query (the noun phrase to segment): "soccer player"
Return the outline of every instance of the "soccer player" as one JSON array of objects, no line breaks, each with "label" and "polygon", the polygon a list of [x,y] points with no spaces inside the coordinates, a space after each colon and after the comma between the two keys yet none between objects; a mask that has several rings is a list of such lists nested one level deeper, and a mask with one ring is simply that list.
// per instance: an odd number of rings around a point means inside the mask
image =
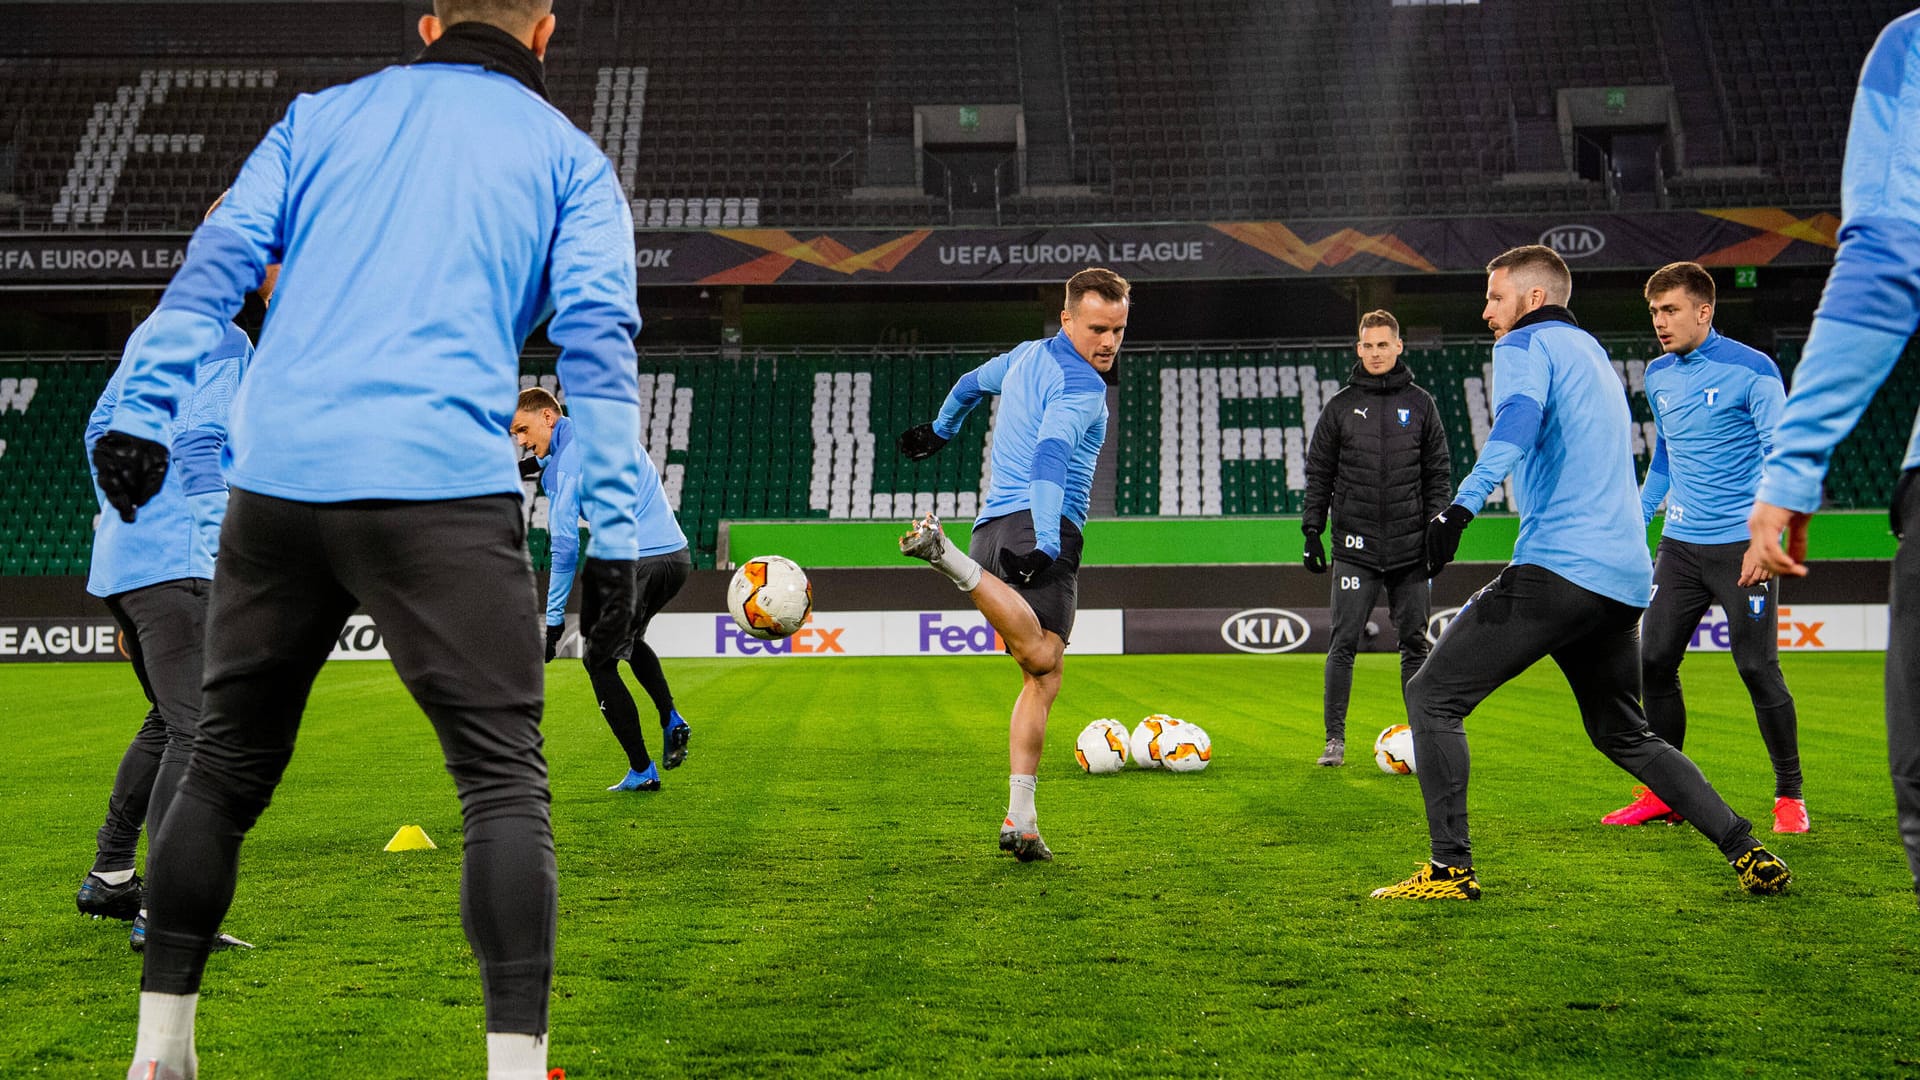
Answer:
[{"label": "soccer player", "polygon": [[[1644,290],[1656,334],[1667,352],[1646,366],[1646,392],[1658,425],[1653,459],[1640,495],[1643,518],[1650,523],[1664,498],[1667,511],[1654,570],[1654,589],[1642,628],[1642,672],[1645,710],[1651,731],[1680,750],[1684,745],[1687,718],[1678,671],[1701,618],[1715,602],[1727,613],[1734,663],[1750,695],[1775,775],[1774,833],[1804,833],[1809,826],[1799,761],[1795,706],[1778,664],[1777,606],[1770,573],[1757,565],[1748,548],[1747,515],[1785,395],[1780,373],[1770,357],[1718,333],[1712,325],[1716,294],[1712,276],[1698,264],[1679,261],[1651,275]],[[1652,790],[1641,787],[1630,804],[1601,818],[1604,824],[1630,826],[1679,818]]]},{"label": "soccer player", "polygon": [[[1751,552],[1761,569],[1804,577],[1804,530],[1807,517],[1820,505],[1823,481],[1834,447],[1854,426],[1901,355],[1920,320],[1920,182],[1910,170],[1889,166],[1920,146],[1920,66],[1913,59],[1920,42],[1920,11],[1896,18],[1884,28],[1865,62],[1854,102],[1843,172],[1842,222],[1836,259],[1764,467],[1749,522]],[[1917,422],[1891,502],[1890,517],[1900,544],[1893,563],[1885,686],[1889,762],[1900,834],[1920,893],[1920,603],[1920,545],[1904,542],[1920,514],[1920,426]],[[1781,533],[1789,533],[1790,545],[1782,549]]]},{"label": "soccer player", "polygon": [[440,0],[419,27],[428,47],[416,61],[296,99],[244,164],[227,200],[196,233],[130,366],[113,419],[93,451],[101,491],[123,516],[150,500],[168,469],[167,432],[194,367],[223,340],[228,319],[269,263],[285,261],[274,311],[231,411],[230,499],[209,611],[202,723],[185,778],[149,853],[149,923],[132,1078],[190,1080],[197,1071],[192,1027],[209,943],[235,892],[240,846],[284,775],[310,687],[348,616],[362,607],[381,625],[398,674],[433,724],[464,812],[462,915],[482,985],[490,1078],[543,1079],[556,912],[555,865],[541,734],[541,644],[525,610],[532,585],[515,457],[507,438],[523,340],[546,314],[583,455],[583,508],[593,530],[581,576],[600,618],[585,631],[589,658],[612,656],[631,637],[639,467],[635,281],[630,214],[610,161],[544,97],[541,60],[555,24],[548,0]]},{"label": "soccer player", "polygon": [[1374,310],[1362,316],[1356,348],[1358,359],[1344,387],[1323,408],[1308,448],[1302,531],[1305,537],[1304,566],[1316,575],[1328,572],[1329,562],[1323,538],[1331,505],[1334,533],[1331,640],[1325,665],[1323,708],[1326,743],[1316,765],[1337,766],[1344,764],[1345,726],[1355,653],[1378,595],[1384,587],[1399,644],[1402,690],[1428,656],[1429,583],[1424,570],[1424,523],[1448,505],[1451,465],[1446,435],[1433,396],[1413,382],[1413,373],[1400,358],[1404,349],[1397,320],[1388,311]]},{"label": "soccer player", "polygon": [[[190,396],[183,400],[168,430],[171,464],[160,490],[135,521],[123,521],[96,489],[100,510],[91,556],[88,592],[102,598],[119,628],[134,672],[151,709],[121,758],[97,842],[95,862],[79,888],[75,902],[82,913],[132,921],[130,946],[143,948],[145,929],[141,908],[142,881],[135,871],[137,842],[143,821],[151,836],[157,834],[185,768],[199,722],[208,593],[228,494],[220,463],[227,436],[228,409],[253,352],[253,341],[237,326],[229,325],[219,343],[195,368]],[[90,416],[84,439],[89,453],[106,432],[129,368],[124,361],[114,372]],[[140,352],[154,324],[148,319],[130,337],[122,358]],[[269,300],[278,267],[269,267],[259,294]]]},{"label": "soccer player", "polygon": [[1639,779],[1719,847],[1745,888],[1754,893],[1781,893],[1791,880],[1788,868],[1752,837],[1751,823],[1733,812],[1685,755],[1650,731],[1639,703],[1639,621],[1649,598],[1651,573],[1631,456],[1628,400],[1605,352],[1568,311],[1571,277],[1559,255],[1542,245],[1511,249],[1490,262],[1484,318],[1494,333],[1495,419],[1487,443],[1450,505],[1427,525],[1427,571],[1435,575],[1453,558],[1464,530],[1491,491],[1511,473],[1520,526],[1512,563],[1462,608],[1408,687],[1409,716],[1431,841],[1431,859],[1407,880],[1372,892],[1377,899],[1476,899],[1481,895],[1471,857],[1466,808],[1469,758],[1463,720],[1486,696],[1545,657],[1551,657],[1569,681],[1590,740],[1609,759]]},{"label": "soccer player", "polygon": [[1050,709],[1060,690],[1062,659],[1077,610],[1077,574],[1095,464],[1107,430],[1106,389],[1123,339],[1130,307],[1130,285],[1111,270],[1089,267],[1067,281],[1060,333],[1051,338],[1026,342],[960,377],[933,423],[916,426],[899,436],[900,452],[914,461],[931,456],[956,435],[970,412],[993,394],[1002,397],[992,436],[990,488],[966,553],[949,544],[936,518],[928,513],[900,542],[902,554],[927,561],[967,593],[999,635],[1022,672],[1023,684],[1012,710],[1009,735],[1010,797],[998,844],[1023,862],[1053,858],[1037,828],[1036,775]]},{"label": "soccer player", "polygon": [[[636,575],[635,622],[626,660],[657,711],[664,747],[662,764],[669,770],[678,767],[686,756],[691,728],[678,712],[658,658],[643,636],[652,618],[682,589],[693,567],[686,542],[650,457],[640,456],[639,560]],[[510,432],[517,445],[532,452],[543,464],[542,485],[549,497],[548,516],[552,558],[546,608],[545,661],[554,661],[564,628],[565,611],[577,567],[582,451],[571,419],[562,414],[558,400],[542,387],[530,387],[520,393]],[[610,791],[659,791],[661,784],[658,768],[649,756],[634,699],[621,677],[616,656],[585,665],[602,715],[628,757],[629,771]],[[583,610],[582,623],[590,626],[597,613]]]}]

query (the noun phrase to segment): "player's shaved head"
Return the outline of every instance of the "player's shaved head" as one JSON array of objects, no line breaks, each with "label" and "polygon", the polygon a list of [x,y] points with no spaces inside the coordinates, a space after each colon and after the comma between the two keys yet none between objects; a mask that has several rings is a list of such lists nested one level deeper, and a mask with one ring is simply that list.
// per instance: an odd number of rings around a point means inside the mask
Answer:
[{"label": "player's shaved head", "polygon": [[1546,304],[1565,306],[1570,301],[1571,291],[1571,277],[1570,272],[1561,256],[1551,248],[1544,245],[1534,244],[1510,249],[1487,264],[1489,274],[1501,269],[1506,269],[1512,282],[1522,291],[1538,288],[1544,292]]},{"label": "player's shaved head", "polygon": [[464,22],[483,22],[519,36],[552,12],[551,0],[434,0],[434,13],[444,27]]}]

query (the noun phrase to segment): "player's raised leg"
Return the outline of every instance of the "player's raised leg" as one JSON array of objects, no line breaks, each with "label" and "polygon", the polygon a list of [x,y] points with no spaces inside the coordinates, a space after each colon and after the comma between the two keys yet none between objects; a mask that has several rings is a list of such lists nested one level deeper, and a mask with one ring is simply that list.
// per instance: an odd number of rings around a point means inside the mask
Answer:
[{"label": "player's raised leg", "polygon": [[[972,556],[959,550],[945,535],[937,519],[929,513],[900,541],[903,554],[926,560],[963,590],[994,629],[1022,672],[1022,688],[1012,710],[1009,732],[1010,787],[1008,812],[1001,828],[1000,846],[1026,861],[1052,858],[1038,832],[1035,802],[1038,762],[1043,748],[1047,721],[1060,687],[1060,672],[1065,643],[1059,634],[1043,627],[1034,609],[1022,592],[988,571]],[[985,542],[975,541],[989,563],[995,562],[998,549],[987,528],[975,533],[989,533]]]}]

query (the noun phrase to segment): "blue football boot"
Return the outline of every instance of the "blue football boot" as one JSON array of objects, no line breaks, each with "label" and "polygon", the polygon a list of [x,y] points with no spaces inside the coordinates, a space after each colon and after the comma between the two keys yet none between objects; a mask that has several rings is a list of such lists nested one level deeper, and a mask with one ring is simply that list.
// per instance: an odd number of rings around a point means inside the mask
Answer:
[{"label": "blue football boot", "polygon": [[611,791],[631,791],[656,792],[662,788],[657,765],[651,762],[645,771],[629,770],[623,780],[607,789]]},{"label": "blue football boot", "polygon": [[665,769],[673,770],[683,763],[686,757],[690,738],[690,726],[677,711],[673,710],[669,715],[669,720],[663,731],[665,747],[661,763]]}]

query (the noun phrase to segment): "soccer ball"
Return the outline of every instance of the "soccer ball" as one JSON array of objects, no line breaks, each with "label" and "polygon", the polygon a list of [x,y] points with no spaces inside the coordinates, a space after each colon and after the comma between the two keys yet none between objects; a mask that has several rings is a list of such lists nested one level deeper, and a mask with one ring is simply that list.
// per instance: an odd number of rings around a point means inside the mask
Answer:
[{"label": "soccer ball", "polygon": [[1075,745],[1075,758],[1086,772],[1094,774],[1114,773],[1120,771],[1128,757],[1128,733],[1124,725],[1110,719],[1098,719],[1089,724],[1077,737]]},{"label": "soccer ball", "polygon": [[1182,720],[1163,714],[1153,714],[1142,719],[1132,732],[1130,739],[1130,756],[1142,768],[1153,769],[1162,767],[1160,741],[1161,734],[1171,727],[1183,724]]},{"label": "soccer ball", "polygon": [[1417,773],[1413,739],[1410,727],[1405,724],[1395,724],[1383,730],[1376,739],[1374,747],[1374,760],[1385,773],[1401,775]]},{"label": "soccer ball", "polygon": [[727,594],[728,609],[738,626],[750,636],[765,640],[786,638],[800,629],[812,612],[813,600],[810,583],[804,571],[790,559],[775,555],[754,557],[741,565],[731,579]]},{"label": "soccer ball", "polygon": [[1162,765],[1169,770],[1178,772],[1199,771],[1208,767],[1211,759],[1211,744],[1209,735],[1195,723],[1182,722],[1165,730],[1157,742]]}]

